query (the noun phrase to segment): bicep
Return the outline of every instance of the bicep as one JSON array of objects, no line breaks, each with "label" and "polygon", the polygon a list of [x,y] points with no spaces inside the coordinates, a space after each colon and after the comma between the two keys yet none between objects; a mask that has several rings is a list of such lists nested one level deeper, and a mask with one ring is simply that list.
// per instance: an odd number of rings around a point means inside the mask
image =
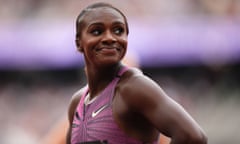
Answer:
[{"label": "bicep", "polygon": [[[137,103],[132,100],[131,106],[132,105],[134,105],[134,109],[135,109],[140,113],[154,125],[159,131],[167,136],[171,137],[175,136],[180,133],[184,134],[188,134],[192,132],[197,131],[199,127],[189,114],[185,111],[183,107],[171,98],[163,91],[159,85],[150,79],[148,78],[140,78],[134,82],[133,91],[134,91],[132,95],[135,100],[137,99]],[[139,87],[143,87],[140,90]]]},{"label": "bicep", "polygon": [[68,109],[68,119],[70,124],[72,123],[75,111],[77,107],[81,97],[84,93],[86,91],[87,87],[86,86],[80,89],[80,90],[75,93],[74,94],[71,99],[70,102]]},{"label": "bicep", "polygon": [[71,128],[74,116],[75,111],[80,100],[81,96],[83,93],[83,91],[81,90],[77,92],[73,95],[69,105],[68,112],[68,121],[69,125],[66,136],[66,140],[67,144],[70,144],[71,138]]},{"label": "bicep", "polygon": [[185,110],[182,106],[175,101],[169,97],[164,93],[162,93],[161,96],[157,96],[157,97],[154,102],[155,107],[153,108],[147,109],[144,113],[145,116],[150,120],[152,124],[156,126],[159,131],[167,136],[171,137],[179,133],[190,133],[194,128],[195,130],[196,125],[195,121],[192,118]]},{"label": "bicep", "polygon": [[74,114],[76,108],[75,105],[75,101],[73,97],[72,99],[69,106],[68,111],[68,120],[69,126],[67,130],[66,137],[66,144],[70,144],[71,142],[71,128],[73,120]]},{"label": "bicep", "polygon": [[147,110],[148,112],[143,113],[159,131],[160,132],[167,136],[171,138],[173,143],[188,143],[186,142],[197,144],[197,143],[201,144],[204,143],[205,135],[203,131],[199,125],[197,123],[183,107],[165,94],[163,94],[155,101],[159,103],[155,103],[156,107],[157,108]]}]

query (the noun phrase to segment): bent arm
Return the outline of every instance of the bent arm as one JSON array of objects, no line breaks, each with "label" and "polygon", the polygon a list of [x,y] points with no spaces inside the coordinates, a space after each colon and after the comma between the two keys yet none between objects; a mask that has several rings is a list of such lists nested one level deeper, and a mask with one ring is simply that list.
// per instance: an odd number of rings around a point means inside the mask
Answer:
[{"label": "bent arm", "polygon": [[134,109],[140,113],[145,117],[162,133],[167,136],[171,138],[171,144],[206,144],[207,142],[206,137],[203,131],[197,123],[184,109],[184,108],[168,96],[155,82],[148,78],[144,76],[135,79],[131,81],[131,92],[128,100],[129,104]]},{"label": "bent arm", "polygon": [[[202,129],[201,128],[193,118],[185,111],[183,107],[171,99],[170,98],[165,101],[166,102],[161,103],[161,108],[163,110],[159,110],[160,108],[155,109],[160,114],[156,116],[151,116],[153,117],[153,121],[158,127],[161,132],[162,129],[162,133],[167,135],[171,137],[171,144],[206,144],[207,142],[206,137]],[[157,123],[156,119],[161,119],[158,117],[163,117],[161,118],[162,120],[158,123]]]}]

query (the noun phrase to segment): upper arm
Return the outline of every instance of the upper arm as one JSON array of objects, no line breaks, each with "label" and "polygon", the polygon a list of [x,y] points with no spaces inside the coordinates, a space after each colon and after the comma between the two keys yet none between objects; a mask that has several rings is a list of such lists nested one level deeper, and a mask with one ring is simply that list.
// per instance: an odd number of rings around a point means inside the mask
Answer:
[{"label": "upper arm", "polygon": [[78,95],[74,95],[71,100],[70,103],[68,110],[68,118],[70,125],[72,123],[75,111],[77,106],[80,99],[80,96]]},{"label": "upper arm", "polygon": [[71,128],[74,116],[75,111],[82,95],[84,93],[84,89],[81,89],[75,93],[72,97],[69,105],[68,111],[68,115],[69,127],[67,133],[67,144],[70,144],[71,135],[70,137],[71,132]]},{"label": "upper arm", "polygon": [[159,85],[147,77],[143,76],[139,76],[131,80],[128,92],[125,94],[127,95],[126,100],[129,106],[132,109],[136,111],[145,117],[151,123],[162,133],[170,137],[179,137],[187,135],[202,135],[202,131],[198,125],[188,113],[184,109],[184,108],[172,99],[161,89]]}]

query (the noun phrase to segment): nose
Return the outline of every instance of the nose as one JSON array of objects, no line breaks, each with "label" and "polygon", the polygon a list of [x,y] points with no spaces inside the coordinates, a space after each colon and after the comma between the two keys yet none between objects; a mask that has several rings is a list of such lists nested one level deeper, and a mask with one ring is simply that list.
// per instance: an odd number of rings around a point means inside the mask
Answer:
[{"label": "nose", "polygon": [[108,30],[108,32],[107,30],[103,36],[102,41],[102,42],[106,44],[111,44],[116,42],[117,40],[112,32]]}]

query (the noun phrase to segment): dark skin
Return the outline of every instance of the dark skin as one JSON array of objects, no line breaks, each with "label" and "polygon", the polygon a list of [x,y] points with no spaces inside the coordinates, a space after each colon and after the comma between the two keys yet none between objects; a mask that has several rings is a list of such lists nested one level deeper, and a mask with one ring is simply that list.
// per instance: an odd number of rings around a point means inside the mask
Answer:
[{"label": "dark skin", "polygon": [[[181,106],[168,96],[166,94],[157,83],[141,73],[137,68],[131,68],[123,74],[116,87],[112,106],[114,118],[116,122],[123,131],[130,136],[135,138],[143,142],[152,142],[158,138],[158,134],[161,133],[171,138],[171,144],[207,144],[206,136],[200,127],[186,111]],[[103,7],[93,9],[84,16],[84,24],[81,36],[76,38],[77,49],[84,55],[85,63],[85,68],[88,84],[90,96],[92,98],[98,96],[114,77],[116,73],[122,66],[121,61],[127,50],[127,40],[126,23],[120,13],[111,8]],[[69,122],[71,127],[75,110],[84,91],[82,88],[81,90],[74,95],[71,101],[69,109]],[[67,143],[70,143],[70,138],[71,128],[70,126],[67,137]]]}]

